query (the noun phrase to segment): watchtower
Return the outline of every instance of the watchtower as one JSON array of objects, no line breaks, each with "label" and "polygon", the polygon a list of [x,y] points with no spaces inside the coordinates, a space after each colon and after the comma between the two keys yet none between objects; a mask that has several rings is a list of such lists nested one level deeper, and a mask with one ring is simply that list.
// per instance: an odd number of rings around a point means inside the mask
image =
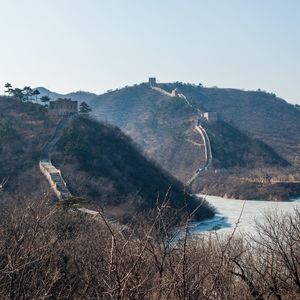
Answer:
[{"label": "watchtower", "polygon": [[156,78],[154,77],[149,77],[149,83],[150,87],[155,87],[156,85]]},{"label": "watchtower", "polygon": [[54,115],[63,116],[70,115],[78,113],[78,103],[77,101],[73,101],[70,99],[66,99],[68,98],[63,99],[59,98],[58,100],[54,101],[50,101],[48,110],[49,114]]},{"label": "watchtower", "polygon": [[172,90],[171,94],[173,97],[177,97],[179,93],[179,92],[178,88],[176,88]]},{"label": "watchtower", "polygon": [[214,122],[218,121],[219,117],[217,112],[205,112],[203,113],[202,113],[200,118],[199,121],[201,124],[201,121],[208,122]]}]

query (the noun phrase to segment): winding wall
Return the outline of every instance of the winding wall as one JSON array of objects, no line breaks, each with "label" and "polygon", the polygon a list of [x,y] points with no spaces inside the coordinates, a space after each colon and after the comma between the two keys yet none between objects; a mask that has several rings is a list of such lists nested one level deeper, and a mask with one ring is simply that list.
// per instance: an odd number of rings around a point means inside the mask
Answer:
[{"label": "winding wall", "polygon": [[[190,185],[199,175],[207,171],[208,169],[212,164],[212,160],[213,160],[210,141],[207,132],[199,123],[197,119],[196,131],[200,134],[202,138],[204,143],[205,153],[205,162],[203,166],[198,169],[186,183],[186,185]],[[162,88],[150,86],[151,88],[152,89],[157,91],[163,94],[171,97],[175,97],[177,96],[183,99],[186,103],[188,105],[193,108],[198,112],[201,113],[201,111],[197,108],[193,106],[185,95],[181,93],[179,93],[176,95],[168,92],[162,89]]]},{"label": "winding wall", "polygon": [[54,167],[50,161],[40,161],[39,163],[39,167],[43,175],[45,176],[49,183],[51,188],[54,192],[59,200],[61,201],[71,196],[71,194],[67,187],[67,186],[61,174],[61,171],[55,167]]},{"label": "winding wall", "polygon": [[[59,201],[63,201],[72,196],[72,195],[68,188],[66,183],[63,178],[60,170],[55,167],[51,162],[50,153],[53,148],[58,141],[63,130],[70,121],[75,116],[73,115],[64,118],[60,121],[56,128],[51,140],[44,146],[39,164],[40,171],[46,178],[51,188],[55,194]],[[83,213],[91,215],[92,217],[96,217],[102,219],[99,212],[89,209],[81,207],[76,208]],[[106,221],[113,225],[118,226],[119,230],[123,228],[118,222],[109,217],[105,215]]]}]

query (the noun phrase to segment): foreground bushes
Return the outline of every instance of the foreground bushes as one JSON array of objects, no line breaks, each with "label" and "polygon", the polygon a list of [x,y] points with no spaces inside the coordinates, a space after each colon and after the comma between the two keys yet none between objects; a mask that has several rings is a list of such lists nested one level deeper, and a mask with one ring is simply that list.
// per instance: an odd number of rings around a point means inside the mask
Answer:
[{"label": "foreground bushes", "polygon": [[294,217],[287,215],[283,216],[271,215],[266,216],[265,222],[258,225],[258,234],[243,240],[237,236],[218,236],[212,235],[190,240],[186,234],[181,242],[174,243],[175,232],[169,229],[164,217],[164,207],[158,209],[152,225],[142,225],[137,229],[132,230],[107,223],[105,219],[94,219],[79,212],[63,209],[52,208],[45,202],[33,203],[28,202],[16,205],[2,205],[0,212],[0,299],[296,299],[300,298],[300,282],[299,278],[300,264],[300,211],[296,210]]}]

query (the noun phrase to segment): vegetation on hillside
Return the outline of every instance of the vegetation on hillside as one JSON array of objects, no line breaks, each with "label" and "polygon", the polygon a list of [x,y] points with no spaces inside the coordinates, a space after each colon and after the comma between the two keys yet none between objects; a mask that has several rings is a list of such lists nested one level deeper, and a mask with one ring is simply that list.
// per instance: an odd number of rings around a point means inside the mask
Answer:
[{"label": "vegetation on hillside", "polygon": [[142,84],[137,86],[125,88],[120,90],[101,95],[92,100],[90,104],[93,109],[93,113],[97,118],[111,123],[118,126],[136,142],[147,155],[174,176],[184,182],[190,177],[191,172],[198,168],[203,160],[202,156],[199,152],[198,144],[202,141],[192,130],[195,125],[197,119],[197,115],[193,109],[185,104],[183,100],[179,98],[171,98],[151,90],[146,84]]},{"label": "vegetation on hillside", "polygon": [[40,93],[38,89],[33,89],[29,86],[25,86],[24,88],[13,88],[11,84],[10,83],[6,83],[5,86],[5,92],[8,96],[21,101],[29,101],[33,102],[34,100],[36,103],[40,94]]},{"label": "vegetation on hillside", "polygon": [[50,119],[46,116],[46,108],[29,102],[23,102],[12,98],[0,97],[0,179],[10,177],[6,187],[9,193],[16,194],[24,193],[25,195],[34,197],[34,194],[41,195],[37,191],[41,183],[39,179],[37,167],[42,147],[51,136],[52,130],[56,125],[56,120]]},{"label": "vegetation on hillside", "polygon": [[[271,185],[266,188],[253,188],[251,198],[263,197],[269,199],[270,191],[274,199],[284,199],[295,191],[294,185],[289,185],[289,178],[300,174],[297,170],[299,166],[300,124],[299,113],[293,106],[278,98],[273,94],[262,91],[245,91],[229,89],[210,88],[177,82],[158,85],[169,92],[176,88],[187,97],[192,104],[193,108],[188,105],[184,100],[177,97],[172,98],[153,90],[146,84],[125,88],[107,93],[94,98],[90,103],[94,115],[99,119],[110,122],[118,126],[136,142],[147,155],[175,177],[184,182],[191,178],[192,174],[204,164],[204,150],[202,138],[194,129],[201,112],[209,111],[218,113],[222,122],[215,125],[205,125],[211,137],[215,169],[221,169],[229,175],[234,173],[234,177],[244,176],[246,170],[253,172],[260,176],[281,177],[281,188]],[[237,185],[229,183],[224,188],[224,178],[210,176],[202,177],[192,187],[192,192],[204,192],[209,185],[209,193],[220,195],[224,195],[226,188],[231,190],[230,194],[243,195],[245,188],[241,180],[236,180]],[[282,189],[284,186],[288,189],[284,194]],[[247,184],[249,190],[252,188]]]},{"label": "vegetation on hillside", "polygon": [[258,224],[257,234],[252,237],[243,238],[233,233],[229,236],[217,236],[213,234],[191,239],[185,233],[181,242],[174,243],[174,233],[169,230],[168,224],[164,217],[164,207],[159,208],[150,225],[142,224],[134,232],[128,229],[122,232],[103,218],[93,218],[80,212],[63,210],[51,207],[42,201],[32,202],[24,200],[20,203],[12,202],[0,205],[0,299],[176,299],[242,299],[246,300],[283,299],[298,299],[300,287],[298,271],[300,267],[299,239],[300,233],[300,212],[298,208],[293,215],[268,215]]},{"label": "vegetation on hillside", "polygon": [[274,94],[259,90],[257,91],[246,91],[234,89],[210,88],[197,87],[190,85],[180,85],[180,88],[187,97],[196,105],[206,111],[211,111],[218,112],[221,118],[227,122],[232,122],[232,125],[243,132],[249,133],[254,137],[264,142],[271,147],[285,159],[294,165],[298,164],[295,158],[300,151],[300,137],[299,133],[300,129],[300,123],[299,112],[294,105],[288,103]]},{"label": "vegetation on hillside", "polygon": [[270,166],[287,166],[290,164],[279,155],[268,145],[261,141],[250,137],[228,123],[221,120],[220,121],[211,123],[206,123],[205,127],[210,139],[214,161],[214,167],[218,169],[223,168],[227,169],[235,167],[250,168],[248,169],[255,168],[259,169]]},{"label": "vegetation on hillside", "polygon": [[91,112],[92,110],[88,104],[84,101],[80,103],[79,108],[79,112],[85,114],[87,114]]},{"label": "vegetation on hillside", "polygon": [[[108,212],[128,222],[137,214],[146,214],[145,212],[155,208],[157,204],[164,200],[165,195],[168,194],[168,205],[170,209],[183,209],[182,213],[194,210],[199,204],[194,198],[184,193],[183,186],[153,163],[146,159],[136,148],[132,141],[117,128],[106,124],[101,124],[89,118],[79,117],[74,119],[64,131],[52,156],[54,163],[61,168],[71,191],[87,199],[92,200],[102,207],[111,207]],[[212,211],[204,203],[195,213],[195,217],[199,219],[212,216]]]},{"label": "vegetation on hillside", "polygon": [[[174,179],[166,174],[146,159],[142,155],[131,142],[119,129],[105,125],[84,117],[74,117],[64,132],[58,131],[61,136],[52,159],[55,165],[61,169],[69,187],[75,196],[84,197],[98,207],[109,209],[110,213],[129,223],[133,217],[149,215],[151,209],[155,207],[157,200],[159,203],[169,189],[168,198],[171,211],[176,208],[182,208],[182,214],[188,213],[196,208],[200,204],[195,199],[185,194],[182,186]],[[0,181],[4,178],[10,178],[5,190],[5,197],[24,195],[33,199],[38,199],[45,192],[52,194],[47,182],[39,171],[38,164],[48,142],[53,139],[57,126],[60,121],[59,117],[49,117],[46,110],[43,106],[10,98],[0,98],[0,133],[0,167]],[[197,211],[195,215],[199,220],[213,215],[213,210],[204,203]],[[177,215],[176,222],[180,219],[181,215]]]}]

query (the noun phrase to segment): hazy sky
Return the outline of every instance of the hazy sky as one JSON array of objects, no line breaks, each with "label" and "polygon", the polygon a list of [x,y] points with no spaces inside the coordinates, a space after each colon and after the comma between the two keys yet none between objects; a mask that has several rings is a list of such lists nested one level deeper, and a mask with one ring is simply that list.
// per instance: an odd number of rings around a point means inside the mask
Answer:
[{"label": "hazy sky", "polygon": [[109,89],[146,81],[149,75],[156,76],[161,82],[180,81],[195,83],[202,83],[207,86],[231,87],[249,89],[265,89],[293,103],[300,103],[300,1],[296,0],[218,0],[181,0],[42,0],[0,0],[0,93],[5,82],[10,82],[15,86],[44,86],[52,90],[64,93],[77,90],[84,90],[99,93]]}]

